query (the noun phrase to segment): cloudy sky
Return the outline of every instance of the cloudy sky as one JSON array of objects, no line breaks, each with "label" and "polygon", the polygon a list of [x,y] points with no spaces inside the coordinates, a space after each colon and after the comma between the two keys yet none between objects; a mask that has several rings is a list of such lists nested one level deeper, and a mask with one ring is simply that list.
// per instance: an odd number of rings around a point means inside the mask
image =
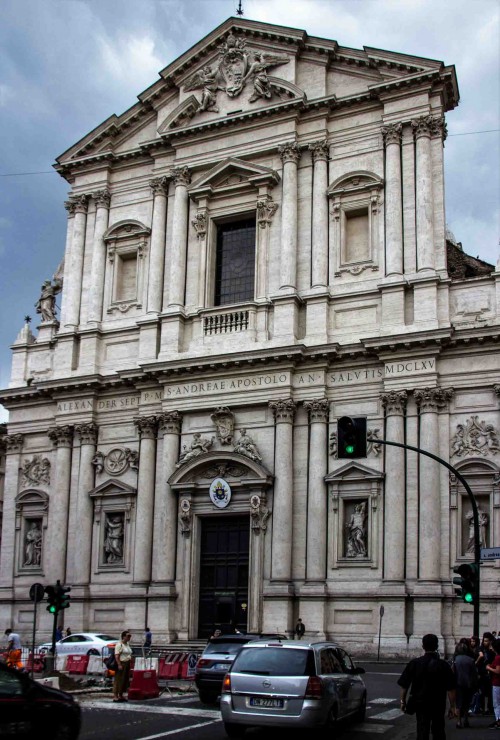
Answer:
[{"label": "cloudy sky", "polygon": [[[134,104],[139,93],[158,79],[159,71],[236,11],[238,0],[0,0],[0,387],[8,386],[10,371],[10,344],[14,341],[27,313],[33,317],[32,328],[37,326],[35,306],[43,280],[52,277],[63,255],[65,237],[67,184],[51,167],[55,158],[111,114],[120,113]],[[305,29],[308,33],[337,40],[340,45],[359,48],[365,45],[437,59],[456,65],[461,97],[460,107],[447,115],[449,137],[445,145],[447,218],[449,227],[468,253],[495,264],[498,257],[500,213],[499,136],[499,0],[242,0],[245,18]]]}]

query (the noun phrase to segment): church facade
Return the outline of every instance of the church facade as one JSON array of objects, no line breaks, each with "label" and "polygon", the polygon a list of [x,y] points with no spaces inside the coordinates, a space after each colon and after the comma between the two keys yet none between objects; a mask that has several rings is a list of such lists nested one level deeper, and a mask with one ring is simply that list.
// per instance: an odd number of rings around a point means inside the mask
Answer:
[{"label": "church facade", "polygon": [[[215,624],[235,624],[242,630],[291,632],[300,615],[308,636],[335,638],[355,652],[376,653],[380,628],[383,655],[406,655],[429,630],[443,637],[448,647],[472,630],[472,609],[454,595],[452,568],[472,559],[471,504],[458,479],[432,459],[378,443],[382,438],[423,448],[447,460],[466,477],[479,505],[482,546],[493,546],[500,538],[499,352],[500,275],[493,266],[469,264],[456,275],[447,258],[443,161],[446,113],[457,107],[459,96],[454,67],[438,61],[367,47],[357,51],[292,28],[230,18],[170,65],[125,114],[110,117],[57,159],[55,167],[70,185],[64,269],[41,287],[37,336],[26,323],[13,346],[12,378],[0,399],[11,415],[0,441],[5,456],[0,569],[0,621],[30,635],[33,606],[27,594],[33,581],[51,585],[58,579],[71,586],[71,609],[64,615],[72,628],[117,632],[151,626],[156,644],[208,637]],[[344,415],[368,418],[367,457],[348,461],[337,456],[337,419]],[[481,567],[481,629],[499,627],[498,560]],[[49,615],[41,609],[38,629],[50,633]],[[55,295],[62,293],[61,316],[56,316]]]}]

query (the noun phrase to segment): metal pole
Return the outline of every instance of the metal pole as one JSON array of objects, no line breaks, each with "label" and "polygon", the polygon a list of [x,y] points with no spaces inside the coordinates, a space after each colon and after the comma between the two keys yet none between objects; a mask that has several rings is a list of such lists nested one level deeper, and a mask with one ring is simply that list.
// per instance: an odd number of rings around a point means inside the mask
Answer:
[{"label": "metal pole", "polygon": [[33,679],[34,670],[35,648],[36,630],[37,608],[37,602],[35,599],[34,604],[33,624],[32,639],[32,657],[30,675],[31,679]]},{"label": "metal pole", "polygon": [[382,620],[384,613],[384,606],[382,605],[380,606],[379,615],[379,627],[378,644],[378,648],[377,663],[379,660],[380,656],[380,652],[381,634]]},{"label": "metal pole", "polygon": [[473,619],[474,625],[474,634],[479,636],[479,611],[480,589],[480,540],[479,529],[478,508],[473,494],[467,482],[456,468],[441,458],[423,449],[402,443],[398,443],[386,440],[380,440],[376,439],[377,443],[404,448],[411,450],[429,457],[435,460],[446,467],[455,474],[465,488],[471,503],[473,513],[474,535],[474,559],[477,566],[477,593],[475,594]]}]

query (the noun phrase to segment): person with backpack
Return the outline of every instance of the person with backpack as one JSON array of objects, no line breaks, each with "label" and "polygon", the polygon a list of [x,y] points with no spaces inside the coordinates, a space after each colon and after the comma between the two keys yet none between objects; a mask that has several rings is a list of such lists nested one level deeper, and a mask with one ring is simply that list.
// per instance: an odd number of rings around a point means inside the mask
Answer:
[{"label": "person with backpack", "polygon": [[417,740],[429,740],[431,731],[433,740],[445,740],[445,721],[446,701],[447,695],[450,703],[450,712],[456,715],[456,680],[451,667],[448,662],[440,658],[437,652],[438,648],[438,637],[434,634],[427,634],[422,637],[423,656],[411,660],[406,666],[397,682],[401,689],[401,710],[409,714],[407,702],[410,689],[415,709],[417,732]]}]

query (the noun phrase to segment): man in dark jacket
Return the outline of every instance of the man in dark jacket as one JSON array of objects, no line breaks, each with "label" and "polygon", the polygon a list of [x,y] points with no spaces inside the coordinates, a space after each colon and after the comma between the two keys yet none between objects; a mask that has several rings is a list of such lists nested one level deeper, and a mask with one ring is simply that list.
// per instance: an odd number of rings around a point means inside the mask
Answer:
[{"label": "man in dark jacket", "polygon": [[401,711],[406,711],[407,694],[411,685],[411,695],[414,699],[416,708],[417,740],[429,740],[431,730],[433,740],[445,740],[445,720],[446,700],[447,694],[450,702],[450,710],[456,714],[455,695],[456,680],[450,665],[437,654],[438,644],[438,637],[433,634],[426,634],[422,640],[424,655],[409,662],[398,680],[398,684],[401,688]]}]

